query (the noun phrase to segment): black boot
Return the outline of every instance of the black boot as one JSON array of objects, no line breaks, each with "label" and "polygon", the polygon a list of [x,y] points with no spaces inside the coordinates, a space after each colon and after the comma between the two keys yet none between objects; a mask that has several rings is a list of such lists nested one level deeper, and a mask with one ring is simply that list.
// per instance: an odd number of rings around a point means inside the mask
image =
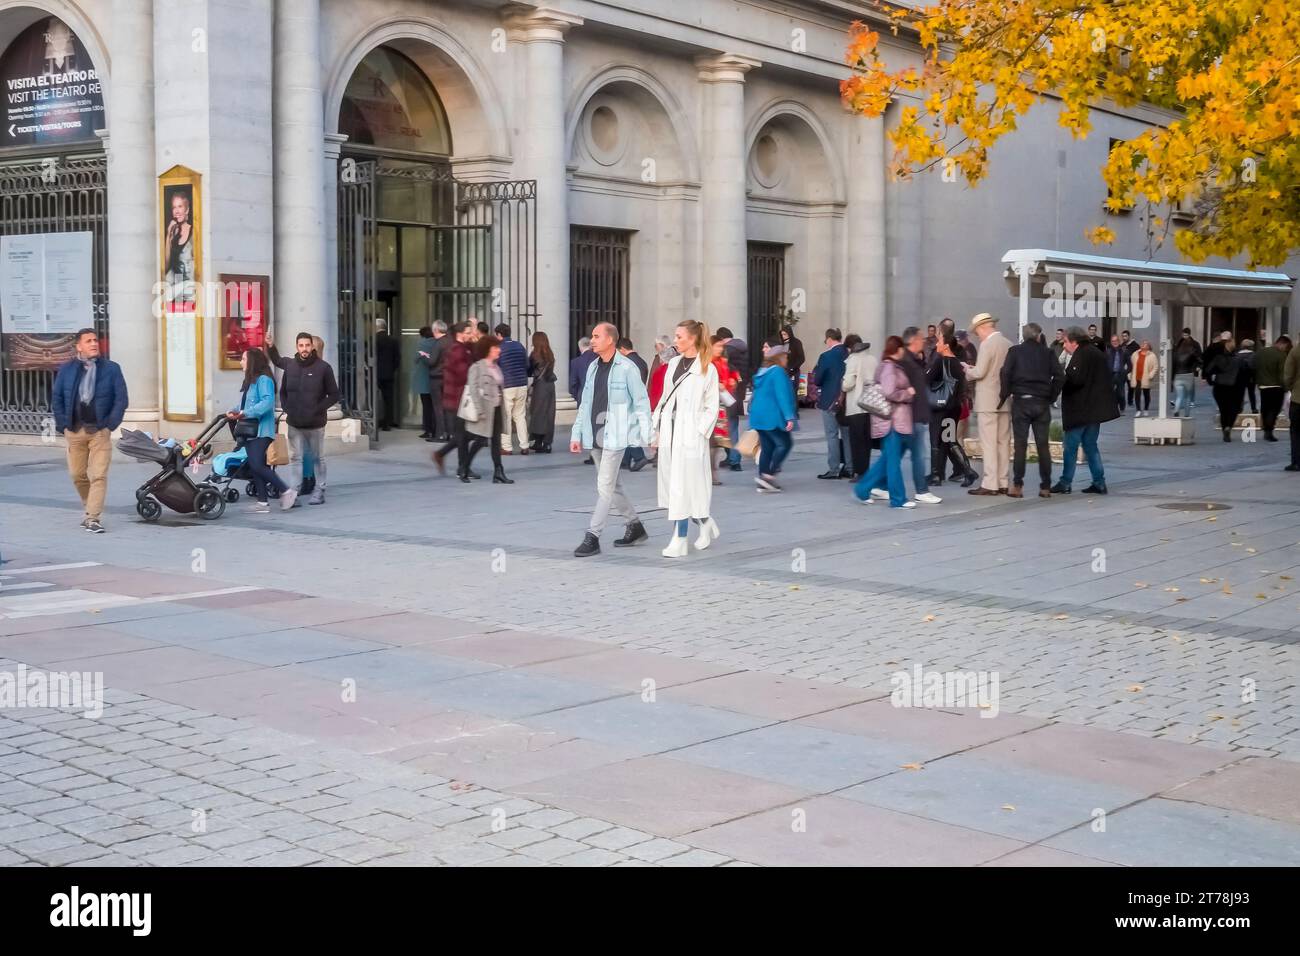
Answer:
[{"label": "black boot", "polygon": [[1223,442],[1231,442],[1231,428],[1223,428]]},{"label": "black boot", "polygon": [[494,470],[492,482],[494,483],[507,484],[513,484],[514,480],[507,478],[502,465],[497,465]]},{"label": "black boot", "polygon": [[587,532],[581,544],[574,550],[574,557],[583,557],[595,555],[601,553],[600,543],[598,537],[591,532]]},{"label": "black boot", "polygon": [[648,539],[648,534],[642,524],[639,520],[634,520],[627,525],[623,536],[614,542],[614,547],[626,547],[634,545],[640,541]]},{"label": "black boot", "polygon": [[954,470],[954,478],[962,475],[961,487],[969,488],[979,480],[979,474],[971,467],[969,459],[964,450],[959,443],[954,442],[948,445],[948,455]]}]

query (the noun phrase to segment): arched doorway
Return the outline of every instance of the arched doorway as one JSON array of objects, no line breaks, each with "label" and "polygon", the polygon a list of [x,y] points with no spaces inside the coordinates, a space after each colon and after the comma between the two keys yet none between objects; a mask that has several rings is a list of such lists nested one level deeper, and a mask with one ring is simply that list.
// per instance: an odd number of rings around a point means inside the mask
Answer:
[{"label": "arched doorway", "polygon": [[[464,319],[511,323],[515,337],[525,341],[536,324],[534,182],[465,182],[452,175],[453,127],[436,86],[410,53],[421,44],[409,40],[376,46],[362,58],[347,81],[338,113],[338,132],[347,137],[341,149],[338,207],[340,385],[344,410],[362,421],[373,442],[381,415],[409,426],[419,424],[419,404],[409,387],[421,328],[442,320],[449,327]],[[383,414],[386,395],[393,401],[397,414]],[[383,335],[397,340],[396,358]],[[390,386],[379,377],[396,371]],[[381,319],[387,330],[376,333]]]},{"label": "arched doorway", "polygon": [[[0,433],[53,435],[50,392],[54,369],[72,356],[76,330],[96,326],[106,350],[110,348],[108,318],[107,163],[97,131],[105,126],[101,78],[86,46],[68,23],[47,11],[33,7],[13,7],[0,11],[0,87],[7,91],[0,119],[0,330]],[[48,266],[57,261],[57,273]]]}]

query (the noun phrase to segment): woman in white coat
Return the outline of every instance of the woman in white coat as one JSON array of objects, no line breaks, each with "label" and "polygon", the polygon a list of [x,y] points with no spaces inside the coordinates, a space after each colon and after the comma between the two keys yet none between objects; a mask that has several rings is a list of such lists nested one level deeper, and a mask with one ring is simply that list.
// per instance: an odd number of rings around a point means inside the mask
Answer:
[{"label": "woman in white coat", "polygon": [[710,515],[712,488],[710,465],[710,440],[717,422],[719,403],[719,379],[710,358],[709,333],[703,323],[687,319],[675,328],[675,344],[679,354],[667,364],[662,397],[654,412],[654,445],[658,450],[658,505],[666,508],[673,525],[673,537],[662,553],[666,557],[681,557],[688,553],[687,533],[691,519],[700,524],[700,533],[695,543],[697,549],[705,550],[719,535],[719,528]]}]

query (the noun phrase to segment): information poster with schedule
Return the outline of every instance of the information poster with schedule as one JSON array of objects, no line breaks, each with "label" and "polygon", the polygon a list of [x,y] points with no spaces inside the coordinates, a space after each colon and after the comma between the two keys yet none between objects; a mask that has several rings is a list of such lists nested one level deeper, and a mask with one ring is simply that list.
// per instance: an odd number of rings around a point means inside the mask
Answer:
[{"label": "information poster with schedule", "polygon": [[72,334],[93,324],[92,281],[92,232],[78,232],[0,237],[0,332],[7,334],[43,335]]}]

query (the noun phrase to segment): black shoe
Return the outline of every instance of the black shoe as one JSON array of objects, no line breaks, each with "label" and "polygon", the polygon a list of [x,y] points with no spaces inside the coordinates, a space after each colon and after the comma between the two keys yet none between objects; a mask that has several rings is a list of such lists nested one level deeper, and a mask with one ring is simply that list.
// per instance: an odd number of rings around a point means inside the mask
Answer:
[{"label": "black shoe", "polygon": [[644,468],[648,463],[649,459],[643,457],[634,461],[630,464],[629,469],[632,472],[638,472]]},{"label": "black shoe", "polygon": [[1300,472],[1300,465],[1294,464],[1289,465],[1284,467],[1283,471],[1294,472]]},{"label": "black shoe", "polygon": [[743,470],[742,465],[738,462],[732,463],[729,467],[732,472],[742,472]]},{"label": "black shoe", "polygon": [[420,433],[419,438],[426,440],[432,440],[432,436],[429,432],[425,431]]},{"label": "black shoe", "polygon": [[641,522],[636,520],[627,525],[623,536],[614,542],[614,547],[628,547],[634,545],[640,541],[648,539],[648,534]]},{"label": "black shoe", "polygon": [[1083,489],[1081,493],[1106,495],[1108,492],[1105,486],[1092,484]]},{"label": "black shoe", "polygon": [[595,555],[601,552],[600,542],[597,536],[590,532],[586,532],[583,542],[573,552],[575,557],[583,557]]},{"label": "black shoe", "polygon": [[1231,442],[1231,428],[1223,428],[1223,441],[1227,443]]},{"label": "black shoe", "polygon": [[819,479],[830,480],[837,480],[841,477],[841,473],[838,471],[828,471],[817,476]]},{"label": "black shoe", "polygon": [[980,478],[979,474],[972,471],[965,476],[961,481],[961,487],[968,488],[976,483]]},{"label": "black shoe", "polygon": [[513,480],[507,477],[502,466],[497,466],[494,470],[492,481],[493,483],[508,484],[514,484]]},{"label": "black shoe", "polygon": [[550,444],[543,444],[538,449],[538,453],[548,454],[552,453],[552,448]]},{"label": "black shoe", "polygon": [[482,475],[472,470],[468,470],[467,473],[468,477],[475,480],[481,479]]},{"label": "black shoe", "polygon": [[1059,481],[1050,488],[1051,493],[1056,494],[1068,494],[1072,493],[1072,489]]},{"label": "black shoe", "polygon": [[594,465],[594,461],[592,457],[587,457],[583,463],[589,465]]},{"label": "black shoe", "polygon": [[434,443],[437,439],[430,435],[427,435],[422,437],[425,442]]},{"label": "black shoe", "polygon": [[1265,435],[1265,440],[1271,442],[1277,442],[1278,440],[1271,431],[1267,431]]},{"label": "black shoe", "polygon": [[458,475],[460,481],[464,483],[470,483],[471,480],[469,476],[463,472],[459,472]]},{"label": "black shoe", "polygon": [[839,472],[839,478],[844,479],[852,479],[852,474],[851,469],[842,466]]}]

